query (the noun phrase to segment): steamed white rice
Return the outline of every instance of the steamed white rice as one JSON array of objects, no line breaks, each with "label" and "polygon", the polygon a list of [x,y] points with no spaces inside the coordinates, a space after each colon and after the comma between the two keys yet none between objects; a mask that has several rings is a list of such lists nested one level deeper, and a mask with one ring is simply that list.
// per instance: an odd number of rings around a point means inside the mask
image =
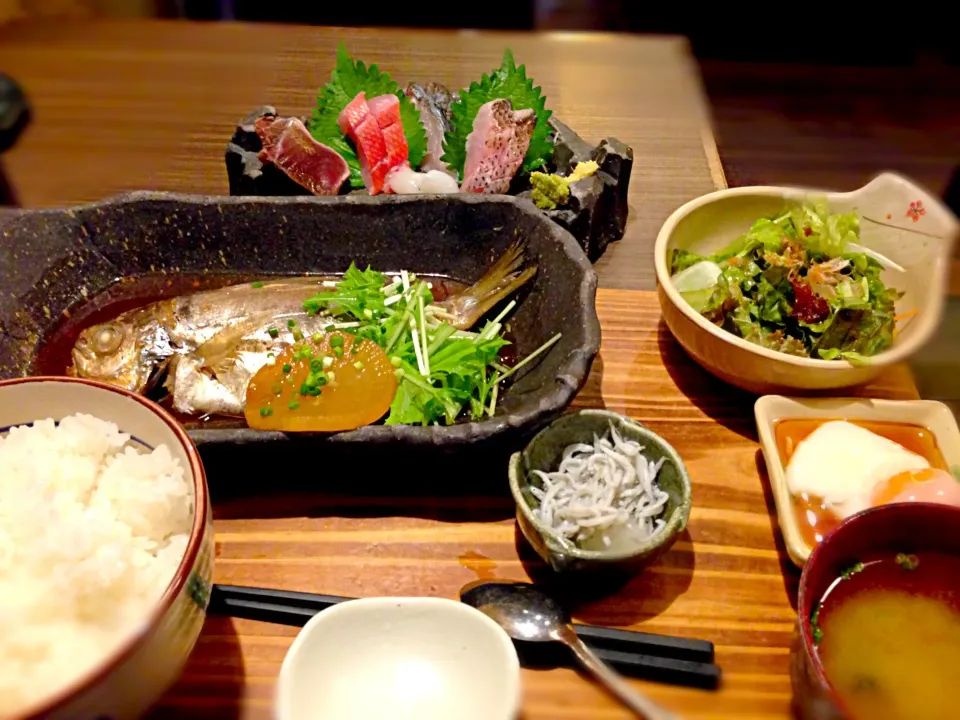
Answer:
[{"label": "steamed white rice", "polygon": [[147,453],[129,446],[130,436],[120,432],[116,425],[82,413],[62,420],[59,425],[50,419],[12,429],[0,442],[0,716],[11,714],[50,695],[92,669],[143,624],[172,579],[185,551],[193,516],[193,493],[182,468],[164,444]]}]

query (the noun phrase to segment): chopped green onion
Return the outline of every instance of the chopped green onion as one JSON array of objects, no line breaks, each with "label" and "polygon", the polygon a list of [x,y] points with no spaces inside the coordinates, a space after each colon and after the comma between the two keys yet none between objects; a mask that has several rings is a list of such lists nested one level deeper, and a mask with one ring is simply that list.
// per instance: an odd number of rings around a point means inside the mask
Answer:
[{"label": "chopped green onion", "polygon": [[342,347],[335,347],[334,349],[334,353],[337,358],[342,358],[343,354],[343,350]]},{"label": "chopped green onion", "polygon": [[282,366],[282,370],[284,374],[291,372],[292,368],[293,367],[289,364],[285,364]]},{"label": "chopped green onion", "polygon": [[354,362],[353,365],[357,370],[361,370],[365,367],[364,366],[363,362],[358,360],[359,361]]},{"label": "chopped green onion", "polygon": [[325,332],[329,333],[334,331],[336,329],[336,325],[331,324],[329,325],[328,325],[324,328]]},{"label": "chopped green onion", "polygon": [[340,335],[336,335],[330,338],[330,346],[336,348],[344,346],[344,338]]},{"label": "chopped green onion", "polygon": [[323,369],[328,369],[334,362],[334,358],[330,356],[324,356],[322,361],[323,363]]},{"label": "chopped green onion", "polygon": [[292,330],[297,324],[295,320],[290,318],[287,322],[287,327]]},{"label": "chopped green onion", "polygon": [[324,368],[324,364],[322,359],[318,358],[315,358],[310,361],[309,366],[311,371],[316,373],[322,372]]},{"label": "chopped green onion", "polygon": [[272,415],[273,413],[273,409],[269,407],[261,407],[260,410],[260,415],[263,417],[267,417]]},{"label": "chopped green onion", "polygon": [[263,288],[264,286],[264,282],[260,281],[256,281],[252,283],[251,284],[252,288],[257,289]]},{"label": "chopped green onion", "polygon": [[300,342],[304,340],[304,333],[298,328],[293,329],[293,335],[295,342]]},{"label": "chopped green onion", "polygon": [[321,344],[323,341],[323,335],[319,332],[317,332],[312,335],[312,340],[314,344]]},{"label": "chopped green onion", "polygon": [[331,383],[335,382],[336,378],[336,375],[334,371],[329,371],[326,375],[329,382]]},{"label": "chopped green onion", "polygon": [[268,330],[268,334],[273,338],[277,338],[279,334],[279,332],[277,328],[269,328]]},{"label": "chopped green onion", "polygon": [[390,358],[390,360],[391,364],[396,368],[400,367],[400,366],[402,362],[401,358],[397,357],[398,356],[394,356]]},{"label": "chopped green onion", "polygon": [[291,410],[296,410],[300,407],[300,403],[299,402],[295,400],[291,400],[288,404],[288,408]]},{"label": "chopped green onion", "polygon": [[272,387],[272,391],[275,395],[279,395],[281,394],[283,389],[281,383],[275,383]]}]

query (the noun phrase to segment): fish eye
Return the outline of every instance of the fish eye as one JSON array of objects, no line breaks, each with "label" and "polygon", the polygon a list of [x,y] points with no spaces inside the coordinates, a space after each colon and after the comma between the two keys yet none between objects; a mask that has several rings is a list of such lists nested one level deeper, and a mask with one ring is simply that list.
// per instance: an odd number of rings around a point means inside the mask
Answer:
[{"label": "fish eye", "polygon": [[121,329],[112,325],[106,325],[97,332],[93,339],[93,343],[94,351],[99,355],[104,355],[114,352],[119,348],[123,338],[123,333]]}]

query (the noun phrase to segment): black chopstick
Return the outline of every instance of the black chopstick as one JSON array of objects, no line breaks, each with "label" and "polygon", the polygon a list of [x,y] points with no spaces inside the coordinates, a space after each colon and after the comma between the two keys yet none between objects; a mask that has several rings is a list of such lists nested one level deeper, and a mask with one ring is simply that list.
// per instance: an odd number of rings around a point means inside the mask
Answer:
[{"label": "black chopstick", "polygon": [[[711,642],[624,630],[574,624],[578,636],[604,661],[625,675],[693,687],[714,689],[719,684],[721,669],[713,664],[714,648]],[[354,598],[300,592],[215,584],[212,589],[208,613],[301,627],[317,613],[331,606]],[[557,653],[565,650],[555,644],[534,646],[530,643],[518,643],[518,651],[525,665],[556,664]],[[571,664],[568,656],[564,664]]]}]

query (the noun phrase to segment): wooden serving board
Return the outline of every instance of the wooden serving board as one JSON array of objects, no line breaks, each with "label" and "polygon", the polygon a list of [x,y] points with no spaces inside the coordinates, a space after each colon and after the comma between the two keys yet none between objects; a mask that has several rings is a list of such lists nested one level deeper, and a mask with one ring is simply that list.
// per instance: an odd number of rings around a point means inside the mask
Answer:
[{"label": "wooden serving board", "polygon": [[[785,554],[752,420],[754,398],[714,379],[689,360],[662,324],[655,292],[601,289],[596,299],[603,329],[602,349],[575,407],[603,407],[638,419],[672,443],[685,461],[693,481],[693,508],[688,528],[669,554],[614,594],[575,606],[575,618],[583,622],[700,638],[716,643],[716,660],[724,672],[723,687],[716,693],[637,682],[654,699],[685,718],[787,718],[789,698],[788,647],[795,616],[793,606],[799,573]],[[544,567],[516,531],[504,467],[502,482],[490,481],[488,494],[439,497],[330,496],[322,493],[238,498],[215,504],[217,582],[354,596],[423,595],[457,598],[460,586],[479,577],[523,580],[543,576]],[[270,718],[275,678],[297,629],[256,622],[210,617],[184,675],[155,711],[154,718]],[[571,670],[523,670],[523,720],[595,720],[631,717],[603,692]],[[911,400],[918,395],[907,367],[896,367],[858,395]],[[218,469],[208,468],[213,483]]]}]

